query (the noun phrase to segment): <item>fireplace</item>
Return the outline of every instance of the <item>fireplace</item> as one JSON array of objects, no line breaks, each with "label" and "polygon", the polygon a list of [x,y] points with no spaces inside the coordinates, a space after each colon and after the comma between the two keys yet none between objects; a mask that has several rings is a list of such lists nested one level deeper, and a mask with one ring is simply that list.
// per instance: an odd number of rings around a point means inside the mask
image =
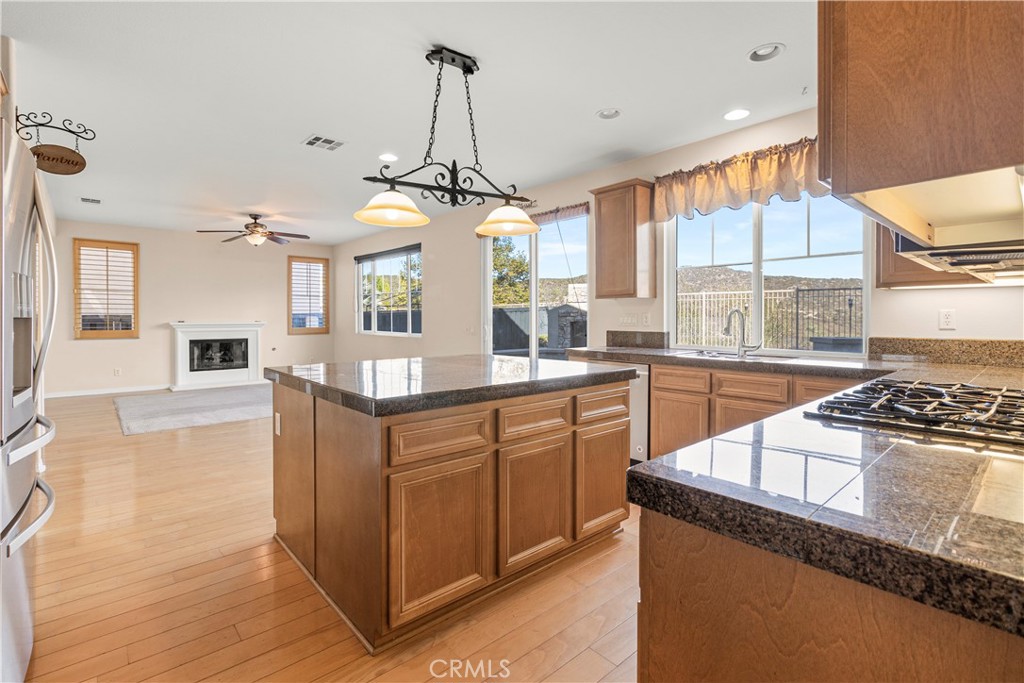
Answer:
[{"label": "fireplace", "polygon": [[266,324],[262,322],[194,323],[181,321],[169,323],[174,333],[174,381],[170,388],[174,390],[193,389],[263,383],[262,374],[259,330]]},{"label": "fireplace", "polygon": [[248,368],[248,339],[243,338],[235,339],[195,339],[189,340],[189,372],[199,372]]}]

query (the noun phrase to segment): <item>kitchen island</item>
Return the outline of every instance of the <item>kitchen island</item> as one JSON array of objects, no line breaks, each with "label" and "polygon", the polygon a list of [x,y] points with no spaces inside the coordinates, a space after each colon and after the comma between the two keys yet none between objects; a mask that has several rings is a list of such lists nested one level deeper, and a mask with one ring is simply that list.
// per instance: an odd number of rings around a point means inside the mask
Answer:
[{"label": "kitchen island", "polygon": [[636,375],[634,369],[605,364],[478,355],[395,359],[268,368],[264,377],[274,382],[274,509],[278,538],[352,627],[371,653],[427,628],[454,612],[617,530],[628,514],[624,474],[629,461],[628,381]]},{"label": "kitchen island", "polygon": [[[803,412],[816,409],[813,404],[794,408],[633,467],[628,474],[628,499],[641,506],[640,605],[638,611],[638,673],[640,681],[731,680],[1024,680],[1024,449],[1010,445],[932,436],[809,419]],[[860,368],[834,371],[885,374],[889,378],[1019,389],[1024,386],[1024,371],[1014,368],[932,364],[885,364],[867,360]],[[713,367],[730,361],[680,360],[675,362]],[[770,366],[755,361],[744,365],[753,373]]]}]

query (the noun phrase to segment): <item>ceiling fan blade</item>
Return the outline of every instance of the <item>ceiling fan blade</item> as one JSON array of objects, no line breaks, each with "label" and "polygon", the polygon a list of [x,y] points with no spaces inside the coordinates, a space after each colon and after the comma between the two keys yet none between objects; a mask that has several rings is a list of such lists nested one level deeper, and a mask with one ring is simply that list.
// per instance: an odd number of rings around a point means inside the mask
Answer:
[{"label": "ceiling fan blade", "polygon": [[235,240],[240,239],[246,236],[246,234],[240,234],[240,235],[222,240],[222,243],[230,242]]},{"label": "ceiling fan blade", "polygon": [[244,231],[236,230],[197,230],[196,233],[239,233]]},{"label": "ceiling fan blade", "polygon": [[289,240],[278,237],[276,234],[268,234],[267,239],[273,242],[281,245],[285,245],[289,243]]},{"label": "ceiling fan blade", "polygon": [[300,239],[309,239],[309,236],[307,235],[293,233],[274,231],[273,234],[275,235]]}]

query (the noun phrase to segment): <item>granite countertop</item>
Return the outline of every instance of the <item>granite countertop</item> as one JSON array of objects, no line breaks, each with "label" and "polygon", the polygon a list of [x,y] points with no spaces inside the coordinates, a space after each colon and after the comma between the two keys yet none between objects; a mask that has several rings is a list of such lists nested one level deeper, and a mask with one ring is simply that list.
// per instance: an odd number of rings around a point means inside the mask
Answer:
[{"label": "granite countertop", "polygon": [[899,370],[928,369],[936,364],[910,360],[862,360],[819,358],[802,358],[754,355],[741,359],[733,355],[699,355],[693,350],[670,348],[607,347],[569,348],[570,359],[599,360],[644,364],[675,365],[733,371],[813,375],[829,377],[859,379],[865,381]]},{"label": "granite countertop", "polygon": [[[814,402],[630,468],[627,479],[629,500],[643,507],[875,587],[1024,637],[1024,449],[976,441],[972,442],[853,427],[806,418],[803,410],[815,410]],[[869,360],[864,369],[891,371],[893,377],[1024,389],[1024,368],[904,363],[881,367]]]},{"label": "granite countertop", "polygon": [[563,390],[589,387],[631,380],[637,376],[634,369],[602,363],[542,359],[532,362],[527,358],[486,355],[461,355],[457,356],[403,358],[336,363],[309,364],[264,369],[264,377],[280,384],[369,415],[379,417]]}]

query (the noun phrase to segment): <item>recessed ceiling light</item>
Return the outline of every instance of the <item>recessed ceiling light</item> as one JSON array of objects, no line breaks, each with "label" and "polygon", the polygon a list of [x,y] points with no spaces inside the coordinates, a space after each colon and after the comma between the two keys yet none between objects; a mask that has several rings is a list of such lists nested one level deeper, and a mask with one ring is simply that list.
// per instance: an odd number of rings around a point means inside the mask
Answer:
[{"label": "recessed ceiling light", "polygon": [[785,45],[777,42],[773,42],[758,46],[751,50],[747,55],[749,60],[755,62],[764,62],[779,56],[785,49]]},{"label": "recessed ceiling light", "polygon": [[735,109],[724,114],[724,119],[730,121],[735,121],[743,119],[750,115],[750,111],[745,109]]},{"label": "recessed ceiling light", "polygon": [[390,153],[384,153],[378,156],[379,160],[386,162],[394,162],[398,160],[398,156],[394,154]]},{"label": "recessed ceiling light", "polygon": [[615,119],[621,115],[621,110],[616,108],[607,108],[596,111],[596,116],[602,119],[607,120]]}]

